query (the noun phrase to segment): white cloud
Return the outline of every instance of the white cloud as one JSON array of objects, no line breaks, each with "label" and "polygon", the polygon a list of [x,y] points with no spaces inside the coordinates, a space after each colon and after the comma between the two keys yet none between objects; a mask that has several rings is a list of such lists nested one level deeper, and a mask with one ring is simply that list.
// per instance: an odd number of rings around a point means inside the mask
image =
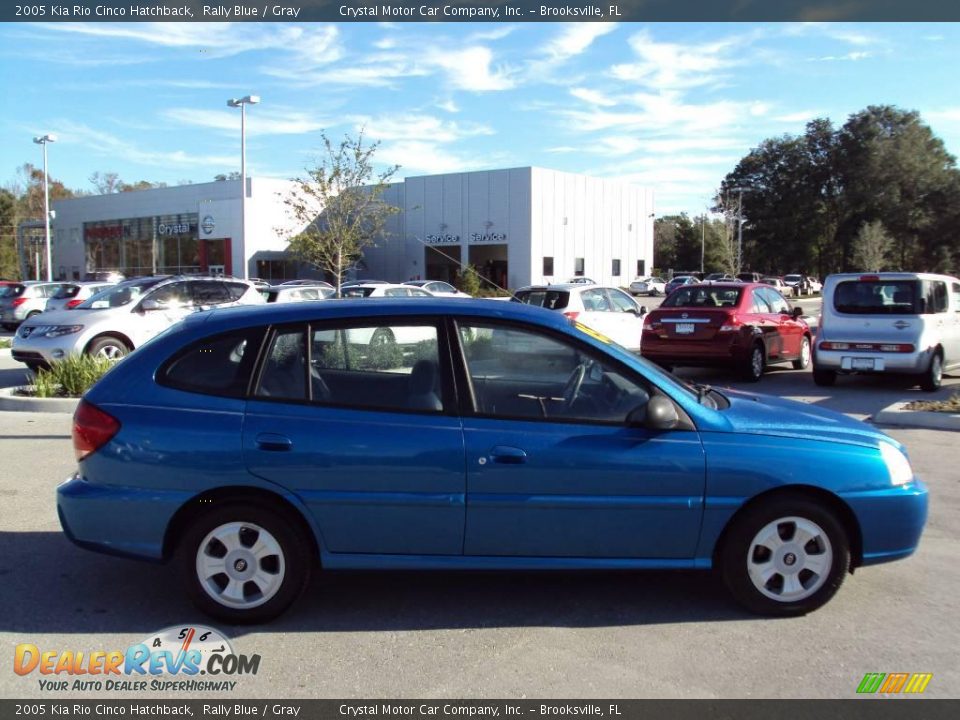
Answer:
[{"label": "white cloud", "polygon": [[456,113],[460,112],[460,108],[452,99],[448,99],[448,100],[437,103],[437,107],[449,113]]},{"label": "white cloud", "polygon": [[172,166],[193,166],[205,169],[220,167],[234,167],[237,161],[235,152],[228,155],[203,155],[178,149],[150,150],[106,132],[94,129],[82,124],[67,120],[63,120],[54,124],[59,135],[58,142],[65,144],[75,144],[83,146],[84,150],[111,158],[122,157],[125,161],[144,165],[168,168]]},{"label": "white cloud", "polygon": [[805,123],[818,117],[823,117],[829,114],[827,112],[819,110],[805,110],[776,116],[773,119],[779,122],[788,123]]},{"label": "white cloud", "polygon": [[574,88],[569,91],[571,95],[592,105],[603,107],[610,107],[618,104],[618,101],[611,98],[598,91],[587,88]]},{"label": "white cloud", "polygon": [[377,149],[377,162],[383,162],[389,165],[399,165],[404,175],[414,174],[410,171],[426,174],[461,172],[473,163],[469,160],[433,143],[413,140],[404,140],[399,142],[385,143]]},{"label": "white cloud", "polygon": [[563,31],[542,47],[542,53],[552,60],[561,61],[585,52],[596,39],[611,32],[617,28],[616,23],[571,23],[566,25]]},{"label": "white cloud", "polygon": [[476,123],[461,125],[455,122],[442,120],[428,115],[403,114],[377,117],[360,116],[350,118],[357,130],[363,129],[366,135],[374,140],[385,141],[415,141],[435,144],[455,142],[465,138],[489,135],[493,135],[493,130],[487,126]]},{"label": "white cloud", "polygon": [[475,92],[483,92],[505,90],[514,87],[515,83],[509,70],[502,67],[493,67],[493,53],[489,48],[482,46],[475,46],[456,50],[448,50],[432,49],[425,54],[425,62],[439,69],[445,73],[448,83],[457,89]]},{"label": "white cloud", "polygon": [[[324,129],[332,124],[329,120],[322,119],[301,111],[277,109],[264,110],[258,109],[247,113],[246,130],[248,136],[288,135],[299,135]],[[162,111],[162,115],[171,121],[184,125],[220,130],[232,134],[236,134],[240,125],[237,110],[216,110],[189,108],[173,108]]]},{"label": "white cloud", "polygon": [[647,29],[630,37],[629,43],[639,61],[614,65],[610,71],[613,77],[622,81],[633,82],[659,90],[682,90],[716,84],[727,71],[739,64],[744,42],[743,38],[729,38],[710,43],[692,42],[688,45],[666,42],[657,42]]},{"label": "white cloud", "polygon": [[851,52],[844,55],[833,55],[809,58],[808,57],[808,62],[823,62],[846,61],[857,61],[869,58],[874,54],[866,51],[857,51],[855,52]]}]

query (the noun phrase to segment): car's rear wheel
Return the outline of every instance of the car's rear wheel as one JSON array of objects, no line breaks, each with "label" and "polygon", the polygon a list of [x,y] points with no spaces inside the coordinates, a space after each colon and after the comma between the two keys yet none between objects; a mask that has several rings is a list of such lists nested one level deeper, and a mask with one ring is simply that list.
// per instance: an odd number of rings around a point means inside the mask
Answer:
[{"label": "car's rear wheel", "polygon": [[189,595],[195,604],[208,615],[232,623],[256,623],[268,621],[278,616],[292,604],[306,586],[310,574],[312,553],[310,544],[288,516],[269,507],[259,507],[244,503],[222,505],[191,522],[179,547],[179,561]]},{"label": "car's rear wheel", "polygon": [[804,336],[802,340],[799,359],[793,361],[792,365],[794,369],[801,370],[805,369],[809,366],[811,357],[811,348],[810,337]]},{"label": "car's rear wheel", "polygon": [[942,379],[942,364],[943,366],[942,356],[939,351],[934,353],[929,366],[925,373],[921,376],[920,385],[921,389],[928,392],[933,392],[937,390],[941,387]]},{"label": "car's rear wheel", "polygon": [[837,373],[832,370],[826,370],[818,369],[815,367],[813,371],[813,378],[816,385],[823,387],[829,387],[835,385]]},{"label": "car's rear wheel", "polygon": [[746,364],[744,365],[743,372],[744,379],[750,382],[758,382],[763,376],[766,360],[764,350],[762,343],[755,343],[748,354]]},{"label": "car's rear wheel", "polygon": [[95,339],[88,348],[87,353],[92,356],[97,357],[102,357],[111,360],[118,360],[130,353],[132,349],[121,339],[110,336],[106,336]]},{"label": "car's rear wheel", "polygon": [[752,612],[766,615],[785,616],[802,615],[817,609],[830,600],[840,587],[850,566],[849,542],[845,530],[834,513],[808,498],[797,495],[782,495],[748,508],[734,520],[719,554],[720,568],[725,584],[738,602]]}]

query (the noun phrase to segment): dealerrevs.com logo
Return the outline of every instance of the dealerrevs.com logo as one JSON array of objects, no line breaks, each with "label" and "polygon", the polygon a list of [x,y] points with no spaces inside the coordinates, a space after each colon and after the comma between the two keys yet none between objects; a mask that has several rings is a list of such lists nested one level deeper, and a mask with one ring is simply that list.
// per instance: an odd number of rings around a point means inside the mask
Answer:
[{"label": "dealerrevs.com logo", "polygon": [[219,631],[209,627],[195,626],[173,626],[152,634],[141,642],[130,645],[125,649],[83,651],[43,649],[32,643],[17,644],[14,656],[14,672],[21,676],[38,675],[39,689],[43,691],[76,691],[81,690],[135,692],[154,690],[168,692],[233,691],[238,683],[234,677],[257,674],[261,658],[260,654],[246,655],[236,653],[228,639]]}]

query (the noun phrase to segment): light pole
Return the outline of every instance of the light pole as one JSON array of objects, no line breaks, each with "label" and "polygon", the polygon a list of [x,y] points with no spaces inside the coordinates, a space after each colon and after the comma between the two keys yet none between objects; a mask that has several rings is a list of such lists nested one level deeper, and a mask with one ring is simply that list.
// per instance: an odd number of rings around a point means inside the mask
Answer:
[{"label": "light pole", "polygon": [[227,101],[227,106],[241,109],[241,231],[240,246],[241,268],[241,279],[246,280],[248,276],[246,256],[246,196],[247,192],[246,187],[245,132],[245,108],[248,104],[252,105],[260,103],[260,97],[255,95],[250,95],[237,99],[231,99]]},{"label": "light pole", "polygon": [[737,217],[738,223],[737,256],[736,254],[736,267],[738,273],[742,271],[742,234],[743,216],[742,212],[743,204],[743,195],[744,189],[742,186],[728,189],[738,193]]},{"label": "light pole", "polygon": [[705,231],[706,209],[702,217],[701,226],[701,266],[700,270],[701,274],[705,272],[704,260],[705,256]]},{"label": "light pole", "polygon": [[43,149],[44,198],[45,234],[45,249],[47,272],[47,281],[52,281],[51,239],[50,234],[49,184],[48,178],[47,159],[47,143],[56,142],[57,136],[53,134],[47,134],[42,136],[34,137],[34,143],[42,145]]}]

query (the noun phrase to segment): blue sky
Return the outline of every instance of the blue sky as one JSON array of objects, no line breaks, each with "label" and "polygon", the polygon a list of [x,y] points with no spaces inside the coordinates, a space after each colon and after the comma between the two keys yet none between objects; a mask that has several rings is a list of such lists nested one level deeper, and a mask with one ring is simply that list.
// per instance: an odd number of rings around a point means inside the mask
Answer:
[{"label": "blue sky", "polygon": [[623,180],[656,190],[657,215],[676,211],[701,212],[712,192],[742,156],[766,137],[801,133],[809,118],[829,116],[837,125],[869,104],[892,104],[919,111],[953,154],[960,153],[960,100],[954,70],[960,65],[960,24],[604,24],[476,24],[90,23],[44,24],[0,24],[0,184],[13,182],[18,165],[42,162],[32,136],[56,132],[59,141],[50,147],[50,174],[73,188],[92,190],[91,173],[117,172],[124,181],[204,182],[239,168],[239,111],[226,107],[227,98],[257,93],[263,101],[247,113],[248,174],[288,178],[302,175],[319,155],[321,129],[335,139],[365,127],[368,137],[382,141],[377,158],[401,166],[398,176],[533,165]]}]

